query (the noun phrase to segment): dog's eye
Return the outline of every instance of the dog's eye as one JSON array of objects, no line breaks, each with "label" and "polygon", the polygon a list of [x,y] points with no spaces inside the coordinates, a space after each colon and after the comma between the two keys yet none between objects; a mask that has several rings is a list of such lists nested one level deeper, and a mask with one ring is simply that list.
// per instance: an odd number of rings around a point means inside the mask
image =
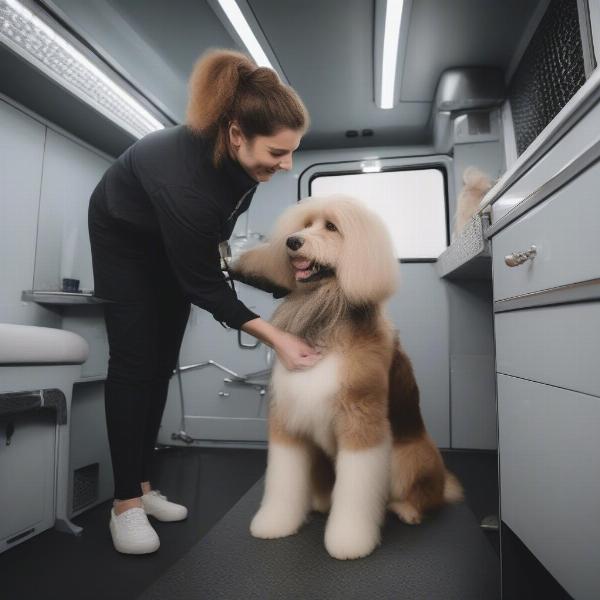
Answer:
[{"label": "dog's eye", "polygon": [[332,222],[328,221],[326,223],[326,229],[330,231],[337,231],[337,227]]}]

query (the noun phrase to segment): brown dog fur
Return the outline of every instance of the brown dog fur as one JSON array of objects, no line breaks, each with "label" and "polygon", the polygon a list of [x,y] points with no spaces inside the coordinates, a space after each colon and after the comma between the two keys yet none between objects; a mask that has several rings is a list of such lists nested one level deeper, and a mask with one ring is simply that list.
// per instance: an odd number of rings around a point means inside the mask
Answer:
[{"label": "brown dog fur", "polygon": [[[444,503],[462,500],[462,489],[457,479],[446,470],[439,450],[426,432],[419,406],[419,392],[410,360],[403,350],[391,323],[384,315],[383,301],[394,291],[397,263],[380,225],[368,210],[345,198],[309,199],[283,213],[270,242],[245,253],[233,267],[236,274],[250,283],[253,278],[289,289],[290,293],[276,311],[272,321],[275,326],[306,339],[311,343],[343,357],[340,375],[340,388],[334,399],[333,420],[334,448],[320,448],[310,433],[294,430],[284,409],[275,404],[271,404],[269,418],[269,441],[304,448],[311,456],[311,507],[324,513],[330,508],[332,492],[336,480],[334,462],[339,449],[356,450],[376,448],[386,439],[392,439],[387,508],[393,511],[406,523],[419,524],[426,512],[440,508]],[[302,235],[306,241],[301,255],[332,269],[333,274],[309,283],[296,282],[290,260],[296,253],[286,248],[285,240],[292,235]],[[349,246],[360,249],[352,255],[352,268],[359,271],[360,279],[343,262]],[[372,263],[360,263],[365,255]],[[328,231],[331,223],[336,225],[335,231]]]}]

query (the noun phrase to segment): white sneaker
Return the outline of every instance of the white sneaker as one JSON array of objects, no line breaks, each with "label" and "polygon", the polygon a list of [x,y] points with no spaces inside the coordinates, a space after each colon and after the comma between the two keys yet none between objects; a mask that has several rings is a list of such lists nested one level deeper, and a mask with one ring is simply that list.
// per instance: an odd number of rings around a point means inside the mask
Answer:
[{"label": "white sneaker", "polygon": [[188,511],[186,507],[167,500],[166,496],[162,495],[159,490],[153,490],[142,496],[142,502],[145,512],[160,521],[167,522],[180,521],[185,519],[188,515]]},{"label": "white sneaker", "polygon": [[143,508],[135,507],[125,511],[118,515],[115,514],[114,507],[111,511],[110,529],[114,546],[117,551],[127,554],[145,554],[155,552],[160,547],[160,540],[155,530],[150,524]]}]

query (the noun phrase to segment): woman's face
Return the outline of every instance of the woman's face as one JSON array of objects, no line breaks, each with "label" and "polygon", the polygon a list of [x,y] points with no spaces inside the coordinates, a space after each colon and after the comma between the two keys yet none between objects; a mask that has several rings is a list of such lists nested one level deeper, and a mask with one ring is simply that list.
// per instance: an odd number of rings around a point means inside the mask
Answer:
[{"label": "woman's face", "polygon": [[251,177],[258,182],[267,182],[279,170],[290,170],[292,166],[292,155],[299,145],[302,135],[301,131],[285,128],[279,129],[273,136],[262,136],[258,135],[251,139],[246,138],[236,124],[231,124],[229,131],[231,149],[234,157]]}]

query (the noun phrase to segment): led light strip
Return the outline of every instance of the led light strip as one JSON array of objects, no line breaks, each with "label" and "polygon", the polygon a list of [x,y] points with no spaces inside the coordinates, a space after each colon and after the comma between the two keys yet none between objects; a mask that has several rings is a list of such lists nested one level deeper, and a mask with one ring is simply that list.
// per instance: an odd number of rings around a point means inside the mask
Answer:
[{"label": "led light strip", "polygon": [[381,93],[380,108],[385,109],[393,109],[395,97],[394,95],[399,42],[404,0],[387,0],[386,4],[383,49],[381,84]]},{"label": "led light strip", "polygon": [[244,44],[258,66],[267,67],[276,70],[268,58],[239,7],[235,0],[218,0],[219,4],[222,9]]},{"label": "led light strip", "polygon": [[62,86],[137,138],[141,138],[148,133],[165,127],[156,119],[140,104],[122,89],[81,53],[38,17],[16,0],[0,0],[0,41]]}]

